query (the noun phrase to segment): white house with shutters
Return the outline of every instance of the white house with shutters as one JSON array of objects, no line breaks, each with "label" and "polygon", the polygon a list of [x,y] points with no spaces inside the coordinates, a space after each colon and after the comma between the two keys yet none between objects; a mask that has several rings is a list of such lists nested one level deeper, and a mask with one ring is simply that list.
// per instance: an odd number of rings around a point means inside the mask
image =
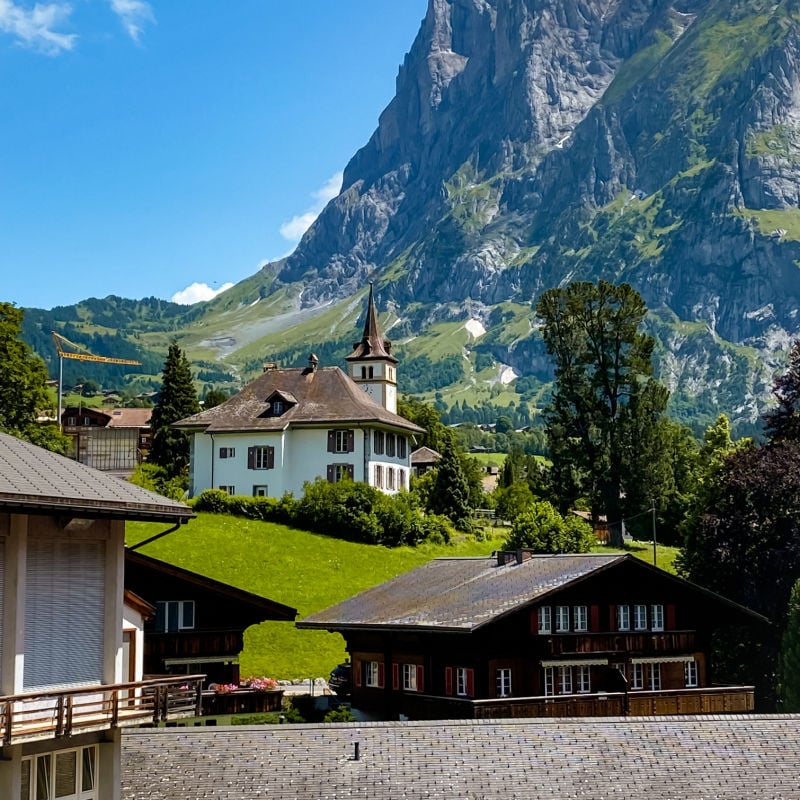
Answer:
[{"label": "white house with shutters", "polygon": [[424,430],[397,414],[397,359],[391,355],[391,345],[381,334],[371,286],[363,336],[347,359],[347,372],[337,367],[320,367],[316,356],[310,355],[307,367],[283,369],[267,364],[263,373],[227,402],[175,423],[175,427],[191,435],[190,497],[210,488],[225,490],[230,494],[279,497],[286,493],[302,496],[304,482],[322,478],[334,482],[348,477],[390,493],[408,488],[414,437]]},{"label": "white house with shutters", "polygon": [[199,709],[200,675],[142,682],[141,631],[145,607],[132,596],[125,597],[123,588],[125,520],[141,520],[176,526],[192,518],[190,508],[5,434],[0,434],[0,750],[0,798],[13,800],[117,800],[120,795],[120,728],[195,714]]}]

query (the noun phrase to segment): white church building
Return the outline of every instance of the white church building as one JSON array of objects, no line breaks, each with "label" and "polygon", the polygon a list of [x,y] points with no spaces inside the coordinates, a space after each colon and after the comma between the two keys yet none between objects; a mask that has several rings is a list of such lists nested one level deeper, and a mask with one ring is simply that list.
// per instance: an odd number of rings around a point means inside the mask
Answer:
[{"label": "white church building", "polygon": [[304,483],[319,478],[334,482],[346,478],[366,483],[390,494],[408,488],[414,437],[424,430],[397,414],[397,360],[391,353],[391,343],[382,337],[371,286],[363,335],[347,359],[347,373],[338,367],[321,367],[312,353],[305,368],[281,368],[266,364],[263,373],[237,394],[220,405],[173,424],[190,435],[190,497],[212,487],[237,495],[279,497],[288,492],[301,497]]}]

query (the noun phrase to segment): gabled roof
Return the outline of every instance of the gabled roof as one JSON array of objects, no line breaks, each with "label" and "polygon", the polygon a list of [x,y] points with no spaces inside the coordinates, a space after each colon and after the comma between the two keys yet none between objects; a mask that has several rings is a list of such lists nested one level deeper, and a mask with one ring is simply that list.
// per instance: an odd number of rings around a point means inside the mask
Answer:
[{"label": "gabled roof", "polygon": [[153,410],[152,408],[116,408],[106,412],[111,418],[107,427],[133,427],[140,428],[149,426]]},{"label": "gabled roof", "polygon": [[0,511],[33,514],[60,514],[90,518],[111,518],[132,520],[185,522],[194,516],[189,507],[82,464],[0,432]]},{"label": "gabled roof", "polygon": [[159,588],[160,582],[166,578],[174,578],[185,584],[192,585],[217,594],[222,598],[239,602],[252,607],[259,615],[262,620],[276,620],[293,621],[298,613],[296,609],[225,583],[126,548],[125,554],[126,570],[126,587],[129,583],[139,593],[149,594],[154,600]]},{"label": "gabled roof", "polygon": [[498,556],[470,558],[443,558],[437,559],[299,621],[297,627],[343,631],[354,629],[404,629],[470,632],[600,572],[625,564],[630,568],[652,572],[663,580],[672,581],[758,620],[765,621],[763,617],[722,597],[643,562],[628,554],[532,555],[520,563],[509,553],[510,560],[503,564]]},{"label": "gabled roof", "polygon": [[419,464],[431,464],[441,460],[441,454],[433,449],[425,446],[413,451],[410,456],[412,466]]},{"label": "gabled roof", "polygon": [[347,361],[366,360],[387,360],[393,363],[397,363],[397,359],[391,355],[391,344],[388,340],[383,338],[373,297],[373,283],[370,284],[367,312],[362,338],[359,342],[353,343],[354,350],[346,359]]},{"label": "gabled roof", "polygon": [[[308,368],[268,369],[237,394],[220,405],[179,421],[173,426],[182,429],[204,429],[208,433],[248,431],[278,431],[297,426],[344,424],[379,424],[419,434],[424,429],[389,411],[371,398],[338,367]],[[297,403],[280,416],[267,416],[269,399],[277,393],[294,397]]]}]

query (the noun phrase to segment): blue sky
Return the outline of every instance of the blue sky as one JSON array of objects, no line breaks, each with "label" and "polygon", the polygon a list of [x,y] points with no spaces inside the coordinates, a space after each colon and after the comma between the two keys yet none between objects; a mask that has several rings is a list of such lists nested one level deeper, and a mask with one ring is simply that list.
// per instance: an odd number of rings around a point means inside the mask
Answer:
[{"label": "blue sky", "polygon": [[[428,0],[72,0],[67,2],[0,0],[0,245],[1,300],[40,309],[106,295],[172,298],[197,283],[214,290],[255,273],[261,263],[290,253],[301,232],[337,188],[341,170],[376,127],[378,116],[393,96],[397,72],[425,13]],[[202,287],[178,296],[186,302],[209,295]]]}]

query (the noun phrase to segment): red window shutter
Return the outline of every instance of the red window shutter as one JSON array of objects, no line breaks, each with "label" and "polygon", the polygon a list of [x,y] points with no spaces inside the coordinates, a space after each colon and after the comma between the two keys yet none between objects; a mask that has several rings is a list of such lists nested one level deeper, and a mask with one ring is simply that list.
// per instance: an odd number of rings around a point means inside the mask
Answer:
[{"label": "red window shutter", "polygon": [[399,663],[392,663],[392,684],[395,691],[399,689],[400,682],[399,679]]},{"label": "red window shutter", "polygon": [[617,630],[616,617],[616,605],[609,605],[609,630],[613,632]]},{"label": "red window shutter", "polygon": [[676,623],[676,608],[674,604],[668,604],[666,607],[666,630],[675,630],[677,626]]},{"label": "red window shutter", "polygon": [[362,664],[361,660],[353,659],[352,669],[355,687],[361,687],[362,683]]},{"label": "red window shutter", "polygon": [[254,452],[255,454],[255,447],[248,447],[247,456],[247,469],[254,469],[255,457]]},{"label": "red window shutter", "polygon": [[350,464],[347,465],[347,471],[348,475],[351,480],[354,480],[354,465]]},{"label": "red window shutter", "polygon": [[335,431],[329,430],[327,434],[327,452],[335,452]]},{"label": "red window shutter", "polygon": [[270,469],[274,468],[274,454],[275,448],[271,446],[267,448],[267,468]]},{"label": "red window shutter", "polygon": [[327,465],[327,481],[332,483],[335,479],[334,470],[334,466],[332,465]]},{"label": "red window shutter", "polygon": [[416,670],[417,674],[417,692],[424,692],[424,668],[422,665],[418,665]]},{"label": "red window shutter", "polygon": [[593,632],[599,632],[600,628],[600,613],[598,605],[590,605],[590,630]]},{"label": "red window shutter", "polygon": [[469,697],[475,697],[474,678],[474,669],[466,669],[466,692]]},{"label": "red window shutter", "polygon": [[445,694],[449,696],[453,695],[453,667],[445,667]]},{"label": "red window shutter", "polygon": [[377,675],[378,688],[384,688],[385,684],[385,667],[383,662],[379,662],[378,665],[378,677]]},{"label": "red window shutter", "polygon": [[534,609],[530,615],[530,630],[532,635],[538,635],[539,632],[538,627],[538,610]]},{"label": "red window shutter", "polygon": [[353,430],[347,430],[347,452],[354,452],[355,447],[354,446],[354,442],[355,436]]}]

